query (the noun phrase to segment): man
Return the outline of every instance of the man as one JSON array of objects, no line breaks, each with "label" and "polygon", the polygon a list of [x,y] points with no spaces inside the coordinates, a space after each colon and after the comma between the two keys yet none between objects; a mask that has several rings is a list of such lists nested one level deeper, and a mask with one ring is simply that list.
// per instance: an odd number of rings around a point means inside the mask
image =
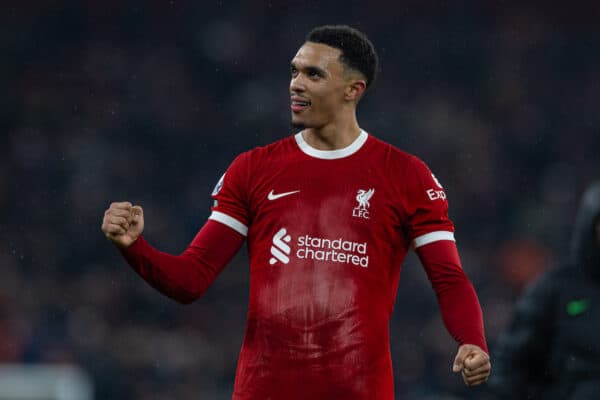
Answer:
[{"label": "man", "polygon": [[600,182],[595,182],[584,194],[575,223],[570,262],[563,267],[551,270],[532,285],[518,302],[513,320],[506,332],[500,337],[496,351],[497,366],[492,387],[502,399],[579,400],[600,399],[600,348],[596,335],[600,328],[600,223]]},{"label": "man", "polygon": [[250,294],[247,327],[237,369],[233,399],[392,399],[394,391],[389,341],[389,323],[397,288],[401,265],[410,246],[415,248],[438,296],[443,318],[451,334],[460,344],[452,370],[461,372],[466,385],[477,385],[487,380],[490,370],[480,308],[474,289],[461,268],[443,188],[423,162],[366,133],[357,123],[355,108],[369,85],[374,81],[378,59],[372,44],[361,32],[346,26],[326,26],[313,29],[291,62],[291,124],[302,129],[301,133],[239,155],[213,190],[214,206],[208,221],[180,257],[158,252],[140,236],[144,224],[142,208],[128,203],[113,203],[106,213],[102,228],[107,237],[121,249],[126,259],[141,276],[161,292],[185,304],[199,298],[247,238],[250,261]]}]

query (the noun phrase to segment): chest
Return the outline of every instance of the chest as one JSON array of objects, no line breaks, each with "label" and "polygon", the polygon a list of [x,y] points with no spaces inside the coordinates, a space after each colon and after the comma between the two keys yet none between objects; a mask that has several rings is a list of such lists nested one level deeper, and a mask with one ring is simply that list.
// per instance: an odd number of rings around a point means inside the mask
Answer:
[{"label": "chest", "polygon": [[385,170],[353,163],[325,163],[291,163],[275,169],[255,182],[252,188],[250,210],[253,219],[262,223],[299,227],[304,230],[323,235],[338,235],[342,233],[350,235],[388,234],[402,226],[400,211],[402,200],[398,195],[397,184]]}]

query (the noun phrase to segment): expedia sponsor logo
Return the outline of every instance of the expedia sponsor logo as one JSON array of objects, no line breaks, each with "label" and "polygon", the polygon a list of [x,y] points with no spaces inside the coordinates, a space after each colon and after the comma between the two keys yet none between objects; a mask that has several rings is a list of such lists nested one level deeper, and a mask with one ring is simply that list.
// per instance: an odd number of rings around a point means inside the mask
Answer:
[{"label": "expedia sponsor logo", "polygon": [[444,200],[446,199],[446,195],[444,191],[442,190],[428,189],[426,192],[428,196],[431,201],[437,200],[439,199]]},{"label": "expedia sponsor logo", "polygon": [[445,200],[446,198],[446,194],[443,189],[443,187],[439,181],[433,173],[431,175],[434,181],[438,188],[439,189],[432,189],[434,188],[429,189],[426,191],[427,195],[431,201],[438,200],[438,199]]},{"label": "expedia sponsor logo", "polygon": [[368,246],[366,242],[357,242],[345,240],[342,238],[325,238],[308,235],[299,236],[295,241],[293,250],[288,243],[292,242],[292,237],[288,233],[286,228],[282,228],[274,235],[271,248],[271,253],[270,264],[274,266],[278,261],[284,264],[288,264],[291,257],[295,257],[300,260],[312,260],[321,261],[327,263],[335,263],[352,265],[367,268],[369,264]]}]

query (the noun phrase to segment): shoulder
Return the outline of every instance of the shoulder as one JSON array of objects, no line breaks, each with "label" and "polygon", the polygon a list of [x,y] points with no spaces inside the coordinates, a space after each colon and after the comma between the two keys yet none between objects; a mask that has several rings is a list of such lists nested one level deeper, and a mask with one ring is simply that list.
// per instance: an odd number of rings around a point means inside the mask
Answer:
[{"label": "shoulder", "polygon": [[275,159],[288,157],[294,149],[294,135],[289,136],[284,138],[263,146],[258,146],[239,155],[247,159],[250,163],[264,162],[264,160],[269,160],[273,161]]},{"label": "shoulder", "polygon": [[231,163],[229,168],[247,170],[255,167],[259,167],[266,162],[272,162],[276,160],[286,159],[293,150],[293,136],[290,136],[263,146],[258,146],[238,154]]},{"label": "shoulder", "polygon": [[430,169],[428,165],[419,157],[371,135],[370,137],[371,147],[370,156],[374,160],[384,160],[381,166],[385,171],[385,175],[390,177],[392,185],[398,190],[398,194],[405,197],[413,199],[433,201],[438,199],[445,200],[446,196],[442,185]]},{"label": "shoulder", "polygon": [[410,173],[414,173],[415,170],[428,169],[427,164],[417,156],[401,149],[392,144],[385,141],[369,133],[369,155],[375,159],[384,160],[387,167],[398,172]]},{"label": "shoulder", "polygon": [[278,168],[281,164],[276,165],[272,164],[278,160],[287,160],[292,149],[292,143],[293,137],[287,137],[272,143],[262,146],[258,146],[238,154],[231,162],[225,173],[224,173],[213,191],[213,195],[218,194],[222,187],[226,187],[231,186],[236,187],[240,190],[248,190],[255,184],[257,179],[265,178],[274,168]]},{"label": "shoulder", "polygon": [[369,136],[371,153],[376,153],[380,156],[384,157],[389,162],[394,164],[399,167],[412,169],[424,167],[427,167],[424,161],[423,161],[417,156],[401,149],[390,143],[370,134]]},{"label": "shoulder", "polygon": [[386,160],[386,169],[394,172],[394,176],[400,181],[409,186],[414,187],[415,185],[420,186],[434,187],[433,184],[441,189],[442,186],[432,172],[429,167],[420,157],[400,149],[393,145],[375,137],[371,136],[373,143],[373,147],[378,148],[385,153],[378,156]]}]

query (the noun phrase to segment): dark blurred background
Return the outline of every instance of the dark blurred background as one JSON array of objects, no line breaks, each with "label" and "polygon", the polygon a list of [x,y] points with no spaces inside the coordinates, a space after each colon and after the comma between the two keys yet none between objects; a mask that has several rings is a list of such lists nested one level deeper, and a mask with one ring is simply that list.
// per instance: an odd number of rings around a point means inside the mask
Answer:
[{"label": "dark blurred background", "polygon": [[[313,1],[209,1],[205,2],[27,1],[1,7],[0,31],[0,363],[67,363],[81,366],[93,378],[96,399],[229,399],[244,328],[248,291],[248,268],[245,253],[236,258],[201,300],[183,307],[155,292],[133,272],[99,230],[103,214],[111,201],[129,200],[145,207],[146,238],[160,249],[174,253],[182,251],[209,215],[211,189],[237,153],[291,135],[289,124],[289,62],[312,26],[328,23],[347,23],[367,32],[379,51],[382,66],[378,80],[359,106],[359,121],[365,130],[425,160],[446,188],[464,267],[480,295],[490,348],[510,317],[514,301],[525,285],[540,273],[565,261],[576,204],[584,187],[600,176],[600,30],[596,3],[551,6],[543,2],[491,2],[377,1],[330,4]],[[450,373],[456,346],[443,327],[432,290],[417,260],[412,255],[404,265],[391,330],[397,399],[491,399],[485,389],[465,389],[459,376]]]}]

